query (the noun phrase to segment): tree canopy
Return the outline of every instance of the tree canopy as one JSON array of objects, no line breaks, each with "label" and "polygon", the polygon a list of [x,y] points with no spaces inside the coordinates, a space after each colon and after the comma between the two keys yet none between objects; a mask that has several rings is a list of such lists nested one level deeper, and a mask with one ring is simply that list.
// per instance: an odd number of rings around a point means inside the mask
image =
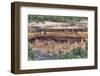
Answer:
[{"label": "tree canopy", "polygon": [[73,20],[76,21],[81,21],[79,20],[86,19],[87,21],[87,17],[82,17],[68,16],[56,16],[42,15],[28,15],[28,22],[33,22],[34,21],[38,23],[39,22],[45,23],[44,22],[44,21],[48,21],[57,22],[68,22]]}]

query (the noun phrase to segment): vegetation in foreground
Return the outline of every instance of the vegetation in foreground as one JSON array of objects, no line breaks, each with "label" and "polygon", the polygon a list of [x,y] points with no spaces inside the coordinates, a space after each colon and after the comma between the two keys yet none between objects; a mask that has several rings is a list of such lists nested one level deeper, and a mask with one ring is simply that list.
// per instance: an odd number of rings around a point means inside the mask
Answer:
[{"label": "vegetation in foreground", "polygon": [[34,52],[32,50],[32,44],[30,43],[28,43],[28,60],[33,60],[34,58]]},{"label": "vegetation in foreground", "polygon": [[[86,45],[86,48],[81,48],[81,47],[76,48],[70,51],[71,52],[61,53],[60,51],[59,54],[57,54],[53,52],[52,54],[47,53],[46,55],[45,54],[44,55],[38,54],[37,55],[35,54],[36,52],[35,52],[32,50],[32,44],[30,43],[28,44],[28,60],[57,60],[57,59],[80,59],[80,58],[87,58],[88,52],[87,52],[87,45]],[[38,59],[39,56],[42,58]],[[46,58],[42,59],[43,56]],[[45,56],[46,56],[46,57]],[[36,58],[37,57],[37,58]]]}]

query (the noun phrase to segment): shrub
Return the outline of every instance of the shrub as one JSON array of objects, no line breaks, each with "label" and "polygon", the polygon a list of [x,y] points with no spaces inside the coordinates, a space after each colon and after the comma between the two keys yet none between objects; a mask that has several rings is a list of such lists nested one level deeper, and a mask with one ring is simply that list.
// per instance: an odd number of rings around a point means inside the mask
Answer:
[{"label": "shrub", "polygon": [[70,52],[65,53],[64,58],[65,59],[74,59],[83,58],[87,58],[87,50],[88,49],[84,48],[79,47],[79,48],[74,49]]},{"label": "shrub", "polygon": [[32,50],[32,45],[29,41],[28,46],[28,60],[33,60],[34,58],[34,54]]}]

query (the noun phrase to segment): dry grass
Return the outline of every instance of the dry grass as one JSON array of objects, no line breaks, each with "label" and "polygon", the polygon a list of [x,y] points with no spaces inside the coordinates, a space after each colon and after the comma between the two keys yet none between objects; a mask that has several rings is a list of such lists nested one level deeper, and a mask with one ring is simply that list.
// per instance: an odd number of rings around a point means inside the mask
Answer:
[{"label": "dry grass", "polygon": [[[71,44],[71,43],[68,42],[61,42],[59,43],[59,42],[51,42],[51,41],[47,41],[46,39],[45,41],[42,41],[42,40],[36,41],[34,42],[34,44],[32,44],[33,48],[37,48],[40,49],[42,53],[46,53],[49,52],[49,53],[56,53],[56,54],[60,52],[66,53],[66,52],[69,52],[75,48],[78,48],[78,47],[85,48],[86,47],[86,42],[83,42],[83,41],[79,42],[79,43],[75,42]],[[45,45],[45,43],[48,43],[48,44]],[[42,42],[41,41],[42,41]],[[49,42],[49,43],[48,42]]]}]

